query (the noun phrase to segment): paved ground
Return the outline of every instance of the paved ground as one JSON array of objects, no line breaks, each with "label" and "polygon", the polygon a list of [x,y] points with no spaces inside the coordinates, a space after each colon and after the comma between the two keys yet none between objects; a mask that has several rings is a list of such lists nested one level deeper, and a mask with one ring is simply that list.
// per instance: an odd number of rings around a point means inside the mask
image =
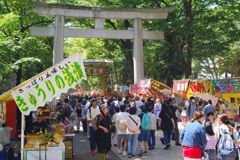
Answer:
[{"label": "paved ground", "polygon": [[[180,146],[175,146],[175,144],[176,143],[172,142],[171,149],[167,150],[162,149],[165,147],[165,146],[161,144],[160,140],[159,140],[162,135],[162,131],[157,131],[156,134],[156,146],[154,150],[150,150],[147,155],[144,155],[140,157],[138,156],[134,157],[136,158],[131,158],[131,159],[138,160],[142,160],[146,159],[151,160],[183,160],[182,155],[182,147]],[[89,148],[89,142],[87,136],[82,134],[83,133],[77,133],[75,138],[74,139],[74,151],[76,154],[74,158],[76,160],[98,160],[98,154],[94,155],[96,156],[91,156],[89,153],[90,149]],[[129,160],[130,158],[127,157],[117,153],[117,147],[114,147],[113,145],[112,150],[109,154],[109,160]],[[183,131],[183,127],[181,123],[179,123],[179,129]],[[137,149],[137,154],[139,151],[139,149]]]},{"label": "paved ground", "polygon": [[[144,159],[153,160],[183,160],[182,155],[182,147],[180,146],[175,146],[175,142],[173,142],[171,143],[171,147],[169,150],[165,150],[163,149],[165,146],[161,144],[160,139],[161,136],[162,138],[162,131],[157,131],[156,134],[156,146],[154,150],[149,150],[147,155],[144,155],[140,157],[138,156],[134,157],[136,158],[131,158],[131,159],[138,160],[146,160]],[[131,160],[126,156],[121,155],[123,154],[118,154],[117,151],[117,147],[112,147],[112,151],[122,160]],[[181,123],[179,123],[179,128],[182,132],[183,128],[183,127]],[[138,154],[140,150],[138,148],[136,153]]]},{"label": "paved ground", "polygon": [[[87,136],[85,135],[81,132],[82,133],[76,133],[76,136],[74,137],[73,150],[75,153],[74,160],[98,160],[99,158],[98,153],[95,154],[95,156],[90,155],[90,142],[88,140]],[[119,160],[121,159],[117,157],[113,151],[110,151],[109,154],[109,160]]]},{"label": "paved ground", "polygon": [[[148,155],[144,155],[140,157],[136,156],[135,158],[131,158],[131,159],[138,160],[142,160],[146,159],[153,160],[182,160],[182,148],[181,146],[177,146],[173,145],[176,143],[172,142],[172,144],[171,149],[167,150],[162,149],[166,146],[161,144],[160,140],[159,142],[160,137],[162,137],[162,131],[157,131],[156,134],[156,145],[155,149],[148,152]],[[86,135],[85,136],[82,132],[80,133],[76,133],[73,142],[73,150],[75,153],[74,160],[99,160],[98,153],[96,153],[94,157],[90,155],[90,147],[88,139]],[[109,153],[109,160],[125,160],[130,159],[127,157],[117,153],[117,147],[113,146],[111,151]],[[180,122],[179,125],[180,131],[181,129],[182,131],[183,127]],[[12,143],[18,143],[20,147],[20,141],[12,141]],[[137,149],[137,154],[139,151],[139,149]]]}]

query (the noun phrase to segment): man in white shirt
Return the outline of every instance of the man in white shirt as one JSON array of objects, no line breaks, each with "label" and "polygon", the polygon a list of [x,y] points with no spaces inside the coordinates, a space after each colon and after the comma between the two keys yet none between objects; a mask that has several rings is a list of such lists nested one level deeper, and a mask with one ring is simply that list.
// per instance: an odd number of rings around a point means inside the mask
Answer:
[{"label": "man in white shirt", "polygon": [[129,115],[130,114],[126,112],[126,107],[125,105],[121,105],[120,108],[120,112],[117,114],[116,119],[117,136],[118,143],[117,144],[117,148],[118,146],[117,150],[120,155],[121,151],[121,142],[124,141],[123,151],[123,155],[127,155],[127,143],[128,137],[126,131],[127,127],[126,122],[127,118]]},{"label": "man in white shirt", "polygon": [[90,132],[90,147],[91,151],[90,154],[93,155],[94,155],[94,151],[96,148],[96,134],[92,126],[92,122],[95,116],[96,117],[99,113],[100,115],[100,111],[98,106],[97,105],[97,100],[94,98],[93,97],[90,101],[90,105],[88,110],[87,113],[87,120],[89,124]]},{"label": "man in white shirt", "polygon": [[85,104],[86,109],[88,109],[90,105],[90,101],[87,101],[86,106]]}]

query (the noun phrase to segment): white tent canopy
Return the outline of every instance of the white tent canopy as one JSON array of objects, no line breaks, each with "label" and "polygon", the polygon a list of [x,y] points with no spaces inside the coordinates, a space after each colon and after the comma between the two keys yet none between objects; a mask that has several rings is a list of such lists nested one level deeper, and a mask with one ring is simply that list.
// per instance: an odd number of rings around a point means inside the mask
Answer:
[{"label": "white tent canopy", "polygon": [[206,101],[211,100],[212,101],[212,105],[215,106],[218,100],[218,97],[217,97],[213,95],[209,94],[205,93],[207,94],[199,93],[191,93],[193,96],[198,97]]}]

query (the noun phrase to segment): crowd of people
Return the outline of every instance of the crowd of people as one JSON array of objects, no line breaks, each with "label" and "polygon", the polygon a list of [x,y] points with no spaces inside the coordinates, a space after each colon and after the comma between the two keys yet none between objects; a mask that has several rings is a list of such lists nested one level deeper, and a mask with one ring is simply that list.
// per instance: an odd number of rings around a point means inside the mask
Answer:
[{"label": "crowd of people", "polygon": [[183,156],[185,160],[195,159],[214,160],[233,160],[238,159],[238,147],[240,143],[239,135],[240,131],[238,126],[233,127],[233,125],[230,120],[226,114],[226,107],[222,101],[218,99],[217,107],[213,106],[211,100],[207,100],[209,101],[204,103],[199,100],[198,106],[194,97],[190,97],[190,101],[188,106],[186,107],[186,111],[189,122],[184,129],[180,137],[182,140],[183,152]]},{"label": "crowd of people", "polygon": [[[172,131],[174,128],[176,146],[182,146],[179,142],[179,132],[177,126],[178,119],[175,113],[177,109],[174,105],[174,99],[170,99],[163,102],[159,99],[156,100],[156,104],[151,98],[144,100],[137,97],[131,99],[127,96],[123,98],[119,97],[115,99],[113,97],[107,99],[96,97],[72,97],[71,99],[65,98],[63,102],[59,101],[56,108],[56,120],[65,125],[65,132],[68,133],[72,132],[79,133],[80,131],[80,123],[82,124],[83,132],[88,136],[90,143],[90,154],[95,155],[96,148],[100,155],[100,159],[104,159],[108,157],[108,153],[111,148],[111,142],[113,142],[113,146],[117,147],[117,153],[130,157],[141,156],[144,154],[148,154],[148,150],[152,150],[155,149],[156,140],[155,135],[156,130],[162,129],[164,134],[164,138],[162,138],[162,143],[166,145],[164,149],[168,150],[170,147],[170,142]],[[136,154],[137,147],[140,147],[140,152]],[[76,126],[76,130],[74,130],[74,126]]]},{"label": "crowd of people", "polygon": [[[104,160],[108,158],[108,154],[113,144],[117,149],[118,154],[131,158],[137,156],[141,156],[149,153],[149,150],[155,150],[156,140],[155,134],[156,130],[162,130],[164,136],[160,138],[161,143],[165,145],[163,149],[167,150],[171,149],[171,141],[175,141],[175,146],[183,146],[183,156],[185,160],[196,159],[214,160],[219,159],[226,160],[236,158],[236,146],[238,146],[240,137],[236,129],[232,127],[226,114],[224,114],[226,108],[220,99],[217,104],[219,107],[213,106],[211,99],[206,102],[202,100],[197,101],[194,97],[190,97],[189,101],[185,98],[183,102],[177,104],[174,98],[170,98],[163,101],[159,99],[154,100],[150,98],[142,99],[138,97],[132,98],[127,97],[110,98],[106,99],[98,97],[78,97],[66,98],[62,101],[59,101],[56,107],[56,120],[65,126],[65,133],[73,132],[80,133],[80,122],[82,125],[83,133],[88,136],[90,143],[90,154],[94,156],[96,148],[100,155],[100,160]],[[186,126],[180,135],[177,123],[181,120],[177,115],[181,114],[181,111],[186,113]],[[46,125],[42,120],[41,114],[33,125]],[[183,139],[181,145],[179,139]],[[140,151],[136,153],[138,146]],[[76,130],[74,129],[76,125]]]}]

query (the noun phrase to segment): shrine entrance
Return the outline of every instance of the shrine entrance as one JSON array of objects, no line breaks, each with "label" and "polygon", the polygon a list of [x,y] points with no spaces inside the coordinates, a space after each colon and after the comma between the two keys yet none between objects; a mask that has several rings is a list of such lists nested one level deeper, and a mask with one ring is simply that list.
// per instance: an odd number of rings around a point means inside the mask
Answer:
[{"label": "shrine entrance", "polygon": [[[107,92],[107,82],[110,81],[110,85],[113,86],[114,83],[111,74],[108,73],[108,69],[109,71],[111,66],[110,65],[114,62],[111,60],[106,60],[88,59],[84,59],[83,61],[85,69],[85,74],[86,72],[87,77],[100,77],[102,79],[102,83],[95,84],[98,85],[95,88],[98,93],[103,96],[103,95],[105,96]],[[84,89],[83,87],[82,89]]]},{"label": "shrine entrance", "polygon": [[[53,64],[60,62],[63,58],[64,37],[71,37],[94,38],[124,39],[133,39],[133,51],[134,81],[135,84],[139,84],[141,79],[144,79],[144,71],[143,48],[143,40],[160,40],[164,39],[164,33],[157,31],[148,31],[142,29],[142,20],[162,20],[167,18],[168,14],[174,12],[174,7],[164,8],[156,8],[152,9],[148,8],[109,8],[91,7],[71,6],[67,5],[45,4],[40,3],[35,6],[30,12],[34,12],[40,15],[45,16],[55,16],[55,26],[51,27],[44,28],[40,27],[32,27],[30,34],[33,36],[50,36],[54,37]],[[65,27],[64,20],[65,17],[84,18],[95,18],[95,29],[81,29]],[[125,30],[104,30],[104,19],[125,20],[133,20],[133,29]]]}]

